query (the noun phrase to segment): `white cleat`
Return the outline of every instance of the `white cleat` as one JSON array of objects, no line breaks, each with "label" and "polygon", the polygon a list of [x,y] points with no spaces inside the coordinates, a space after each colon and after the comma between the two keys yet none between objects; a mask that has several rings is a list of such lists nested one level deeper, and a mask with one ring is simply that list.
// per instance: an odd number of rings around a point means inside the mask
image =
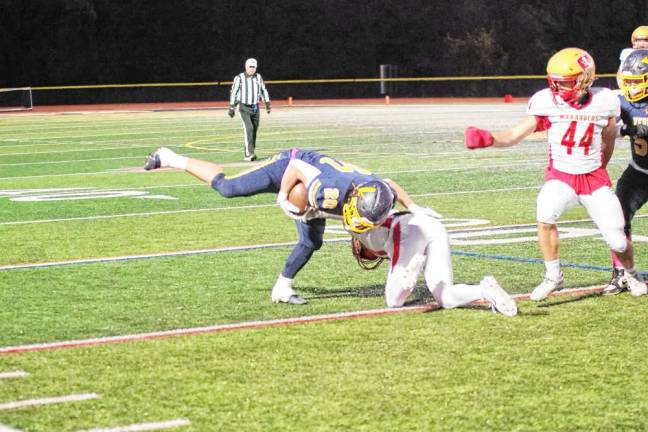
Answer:
[{"label": "white cleat", "polygon": [[271,299],[273,303],[285,303],[299,305],[308,303],[307,301],[300,296],[293,290],[292,285],[293,280],[284,277],[280,275],[277,280],[272,290]]},{"label": "white cleat", "polygon": [[639,275],[632,275],[625,271],[623,278],[628,290],[632,296],[637,296],[635,297],[646,295],[648,292],[648,287]]},{"label": "white cleat", "polygon": [[550,278],[545,275],[544,279],[542,283],[536,287],[530,295],[530,299],[534,301],[539,301],[544,299],[549,296],[553,292],[559,290],[563,288],[564,280],[564,276],[562,272],[560,272],[559,279],[557,280]]},{"label": "white cleat", "polygon": [[498,312],[506,316],[511,317],[517,315],[518,311],[515,300],[502,288],[493,276],[485,276],[480,283],[484,299],[490,302],[493,312]]}]

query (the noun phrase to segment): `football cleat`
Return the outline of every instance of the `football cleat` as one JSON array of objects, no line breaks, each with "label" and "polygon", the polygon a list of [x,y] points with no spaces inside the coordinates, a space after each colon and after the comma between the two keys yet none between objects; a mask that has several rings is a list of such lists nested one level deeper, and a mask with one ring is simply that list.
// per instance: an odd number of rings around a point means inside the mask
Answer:
[{"label": "football cleat", "polygon": [[627,286],[628,290],[632,296],[642,296],[648,294],[648,287],[639,275],[633,275],[627,272],[626,272],[623,279]]},{"label": "football cleat", "polygon": [[564,276],[561,271],[558,280],[555,280],[545,275],[543,282],[534,289],[530,295],[530,299],[534,301],[539,301],[544,299],[548,296],[553,292],[559,290],[563,288],[564,280]]},{"label": "football cleat", "polygon": [[147,171],[160,168],[161,166],[161,162],[160,157],[157,150],[156,152],[151,153],[147,156],[145,161],[144,168]]},{"label": "football cleat", "polygon": [[275,284],[272,290],[271,299],[273,303],[286,303],[296,305],[300,305],[308,303],[307,301],[300,296],[293,290],[292,285],[292,279],[286,278],[280,275]]},{"label": "football cleat", "polygon": [[248,162],[256,161],[257,159],[257,157],[254,153],[253,155],[244,157],[244,160]]},{"label": "football cleat", "polygon": [[518,309],[515,301],[499,284],[493,276],[485,276],[480,283],[484,299],[491,303],[491,308],[493,312],[498,312],[506,316],[511,317],[517,315]]},{"label": "football cleat", "polygon": [[627,284],[624,278],[624,269],[620,269],[614,268],[613,271],[611,280],[608,285],[608,286],[603,289],[602,294],[605,295],[614,295],[618,294],[627,289]]},{"label": "football cleat", "polygon": [[306,304],[309,302],[297,294],[292,294],[294,295],[291,295],[287,298],[280,298],[274,299],[273,297],[273,302],[276,303],[284,303],[296,305],[301,305]]}]

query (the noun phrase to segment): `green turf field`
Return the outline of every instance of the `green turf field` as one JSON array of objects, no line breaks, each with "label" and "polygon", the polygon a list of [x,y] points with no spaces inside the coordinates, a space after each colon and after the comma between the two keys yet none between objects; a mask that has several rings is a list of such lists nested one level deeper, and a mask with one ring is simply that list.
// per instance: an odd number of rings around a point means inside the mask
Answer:
[{"label": "green turf field", "polygon": [[[404,313],[28,352],[0,354],[0,431],[79,431],[163,422],[181,431],[630,430],[648,430],[648,346],[642,336],[648,325],[648,298],[634,298],[626,293],[611,298],[588,294],[554,297],[542,303],[519,302],[519,316],[509,319],[480,306],[455,310],[417,309]],[[187,174],[166,170],[143,172],[144,156],[162,144],[186,155],[227,164],[229,174],[252,166],[242,163],[242,124],[219,110],[0,116],[0,353],[3,349],[173,330],[381,309],[385,269],[365,272],[356,265],[339,222],[329,222],[328,241],[296,278],[296,288],[310,303],[300,307],[270,303],[270,290],[297,236],[293,224],[275,204],[273,194],[227,200]],[[544,142],[533,139],[510,149],[464,150],[462,133],[467,124],[501,129],[524,117],[523,104],[459,104],[280,108],[262,118],[257,152],[262,158],[291,147],[315,149],[397,181],[421,204],[441,212],[452,239],[455,281],[474,284],[490,273],[511,293],[525,294],[541,281],[543,270],[535,239],[535,200],[547,159]],[[585,213],[580,207],[563,215],[561,253],[567,288],[602,286],[609,280],[609,251]],[[648,270],[648,209],[641,209],[633,223],[637,268]],[[609,170],[616,180],[629,160],[628,142],[620,140]],[[72,395],[93,395],[86,400],[20,407],[15,402]],[[421,279],[409,305],[430,303]]]}]

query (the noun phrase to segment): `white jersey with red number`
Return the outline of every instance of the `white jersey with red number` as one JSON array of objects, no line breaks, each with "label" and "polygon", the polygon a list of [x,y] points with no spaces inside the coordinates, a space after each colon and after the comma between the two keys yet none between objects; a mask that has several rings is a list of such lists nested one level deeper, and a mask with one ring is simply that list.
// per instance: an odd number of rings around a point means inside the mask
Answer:
[{"label": "white jersey with red number", "polygon": [[606,88],[592,88],[590,101],[578,110],[556,97],[557,104],[548,88],[534,94],[528,104],[527,113],[536,117],[538,121],[537,131],[547,130],[549,149],[549,163],[555,169],[570,174],[584,174],[592,172],[601,167],[603,159],[601,144],[602,139],[601,132],[608,123],[610,117],[616,117],[620,115],[620,104],[617,96],[610,90]]}]

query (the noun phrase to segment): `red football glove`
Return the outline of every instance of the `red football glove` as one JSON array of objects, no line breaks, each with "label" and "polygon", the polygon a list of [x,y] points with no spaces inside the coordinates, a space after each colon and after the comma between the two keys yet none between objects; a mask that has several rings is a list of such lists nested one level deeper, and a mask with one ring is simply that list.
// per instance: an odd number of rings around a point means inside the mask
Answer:
[{"label": "red football glove", "polygon": [[494,139],[492,133],[486,130],[481,129],[474,127],[468,127],[465,132],[465,146],[469,149],[485,148],[493,145]]}]

